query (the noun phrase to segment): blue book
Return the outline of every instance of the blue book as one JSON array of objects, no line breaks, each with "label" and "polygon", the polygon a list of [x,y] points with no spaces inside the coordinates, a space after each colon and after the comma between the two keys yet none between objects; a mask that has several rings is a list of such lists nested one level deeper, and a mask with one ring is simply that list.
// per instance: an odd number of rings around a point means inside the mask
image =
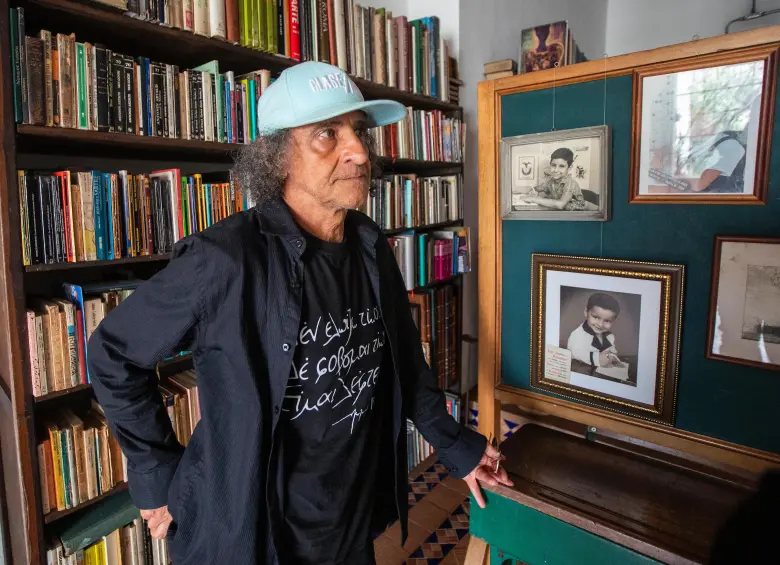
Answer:
[{"label": "blue book", "polygon": [[63,285],[63,292],[65,299],[72,303],[76,309],[82,312],[84,320],[82,330],[82,334],[75,338],[83,341],[85,358],[87,382],[91,382],[89,371],[88,355],[86,329],[87,325],[86,314],[84,305],[85,297],[105,292],[136,289],[141,280],[131,280],[108,282],[99,282],[80,285],[65,283]]},{"label": "blue book", "polygon": [[114,259],[114,232],[115,228],[114,224],[113,205],[113,193],[110,173],[103,173],[103,192],[105,200],[105,216],[106,236],[105,240],[106,252],[105,250],[106,259],[110,260]]},{"label": "blue book", "polygon": [[129,192],[129,186],[128,175],[125,171],[125,174],[119,177],[121,184],[120,188],[121,192],[120,195],[124,210],[123,219],[124,222],[122,231],[124,236],[125,246],[125,255],[128,257],[132,256],[131,249],[132,249],[131,228],[131,202]]},{"label": "blue book", "polygon": [[103,187],[103,174],[98,171],[93,171],[92,177],[93,181],[93,198],[94,204],[93,209],[94,219],[96,250],[96,254],[97,260],[106,260],[106,239],[104,190]]}]

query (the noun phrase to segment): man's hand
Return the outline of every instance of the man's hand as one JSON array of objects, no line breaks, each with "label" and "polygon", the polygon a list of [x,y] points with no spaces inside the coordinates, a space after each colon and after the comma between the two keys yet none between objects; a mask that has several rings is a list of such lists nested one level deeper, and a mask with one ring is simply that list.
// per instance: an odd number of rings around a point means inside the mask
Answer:
[{"label": "man's hand", "polygon": [[[513,482],[508,477],[505,469],[496,464],[501,460],[506,459],[492,445],[488,444],[484,453],[478,465],[464,478],[480,508],[484,508],[485,504],[484,497],[481,491],[478,481],[482,481],[489,485],[495,486],[499,484],[503,484],[507,486],[513,486]],[[498,466],[498,472],[495,471]]]},{"label": "man's hand", "polygon": [[151,536],[156,539],[163,539],[167,532],[169,526],[172,520],[172,516],[169,514],[167,506],[165,506],[152,510],[141,510],[140,513],[141,517],[147,521],[150,533]]}]

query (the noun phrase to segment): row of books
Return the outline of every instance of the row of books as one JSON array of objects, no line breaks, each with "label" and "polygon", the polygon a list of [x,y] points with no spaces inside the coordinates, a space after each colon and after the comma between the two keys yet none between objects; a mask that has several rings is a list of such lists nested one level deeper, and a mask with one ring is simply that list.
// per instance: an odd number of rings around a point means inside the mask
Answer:
[{"label": "row of books", "polygon": [[127,462],[116,440],[110,432],[101,407],[93,400],[91,409],[82,419],[69,409],[45,422],[47,437],[37,444],[42,501],[42,509],[44,514],[76,507],[109,491],[121,483],[127,481]]},{"label": "row of books", "polygon": [[[412,421],[407,419],[407,453],[408,471],[409,473],[423,461],[435,452],[433,447],[429,444],[418,430]],[[457,395],[445,392],[448,413],[457,421],[461,421],[461,400]]]},{"label": "row of books", "polygon": [[372,191],[361,210],[384,229],[412,228],[462,219],[463,215],[461,197],[462,175],[422,177],[412,174],[390,175],[372,181]]},{"label": "row of books", "polygon": [[459,274],[463,274],[471,271],[470,243],[470,231],[468,227],[450,227],[424,233],[404,233],[389,237],[388,241],[393,249],[403,277],[407,290],[411,291],[418,287],[425,286],[433,282],[447,279]]},{"label": "row of books", "polygon": [[193,0],[124,0],[129,14],[203,35],[227,40],[246,47],[284,56],[297,61],[319,61],[332,64],[355,76],[403,90],[426,95],[449,101],[449,63],[448,46],[441,36],[439,18],[434,16],[411,20],[402,15],[394,16],[390,10],[360,5],[353,0],[213,0],[207,2]]},{"label": "row of books", "polygon": [[28,357],[31,369],[32,391],[34,398],[91,382],[87,365],[87,342],[92,333],[109,312],[129,296],[137,286],[138,280],[116,282],[100,282],[84,285],[64,284],[61,297],[31,299],[26,310],[28,349]]},{"label": "row of books", "polygon": [[52,543],[46,554],[47,565],[169,565],[170,561],[166,539],[158,540],[151,536],[146,521],[137,516],[132,522],[115,530],[99,539],[85,548],[66,554],[67,552],[61,543]]},{"label": "row of books", "polygon": [[17,171],[24,265],[102,260],[170,253],[175,242],[183,237],[206,228],[229,215],[246,207],[246,197],[235,183],[224,179],[228,173],[216,173],[208,183],[201,174],[183,175],[179,169],[166,169],[144,174],[133,174],[123,170],[113,173],[94,170],[78,171]]},{"label": "row of books", "polygon": [[75,34],[55,34],[42,29],[36,37],[25,36],[24,8],[11,8],[14,73],[14,106],[16,123],[161,137],[235,143],[249,143],[257,138],[258,127],[255,108],[259,97],[272,81],[270,70],[259,70],[239,75],[232,71],[220,72],[217,60],[189,69],[181,69],[177,66],[113,51],[103,45],[77,41]]},{"label": "row of books", "polygon": [[425,358],[441,389],[446,390],[456,385],[459,381],[460,370],[459,345],[460,340],[459,321],[459,289],[456,285],[447,284],[439,287],[409,294],[410,307],[412,311],[412,316],[419,331]]},{"label": "row of books", "polygon": [[426,111],[407,107],[407,116],[400,122],[372,129],[378,155],[395,159],[400,158],[430,161],[463,162],[465,153],[466,131],[466,123],[457,118],[449,117],[440,110]]}]

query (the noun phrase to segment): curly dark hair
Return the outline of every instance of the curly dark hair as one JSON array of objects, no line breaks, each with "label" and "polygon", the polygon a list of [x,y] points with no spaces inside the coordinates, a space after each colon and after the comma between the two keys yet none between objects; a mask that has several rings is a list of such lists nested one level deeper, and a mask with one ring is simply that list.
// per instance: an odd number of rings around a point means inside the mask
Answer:
[{"label": "curly dark hair", "polygon": [[[258,136],[255,142],[245,145],[238,150],[233,169],[233,175],[243,190],[248,194],[253,205],[261,205],[282,196],[284,185],[288,172],[288,160],[292,137],[291,130],[287,129],[265,136]],[[371,179],[380,177],[382,172],[379,166],[375,138],[369,129],[358,134],[368,152]],[[375,190],[372,182],[369,188],[370,194]]]}]

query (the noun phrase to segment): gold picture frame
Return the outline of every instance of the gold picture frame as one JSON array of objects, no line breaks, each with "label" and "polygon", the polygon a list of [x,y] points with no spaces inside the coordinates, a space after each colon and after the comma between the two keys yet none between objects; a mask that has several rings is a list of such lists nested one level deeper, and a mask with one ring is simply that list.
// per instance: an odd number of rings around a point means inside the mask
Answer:
[{"label": "gold picture frame", "polygon": [[[532,254],[531,360],[531,387],[621,414],[673,426],[676,405],[684,276],[684,265],[543,254]],[[606,327],[590,324],[591,312],[606,312],[611,320]],[[615,367],[598,359],[611,352],[615,354]]]}]

